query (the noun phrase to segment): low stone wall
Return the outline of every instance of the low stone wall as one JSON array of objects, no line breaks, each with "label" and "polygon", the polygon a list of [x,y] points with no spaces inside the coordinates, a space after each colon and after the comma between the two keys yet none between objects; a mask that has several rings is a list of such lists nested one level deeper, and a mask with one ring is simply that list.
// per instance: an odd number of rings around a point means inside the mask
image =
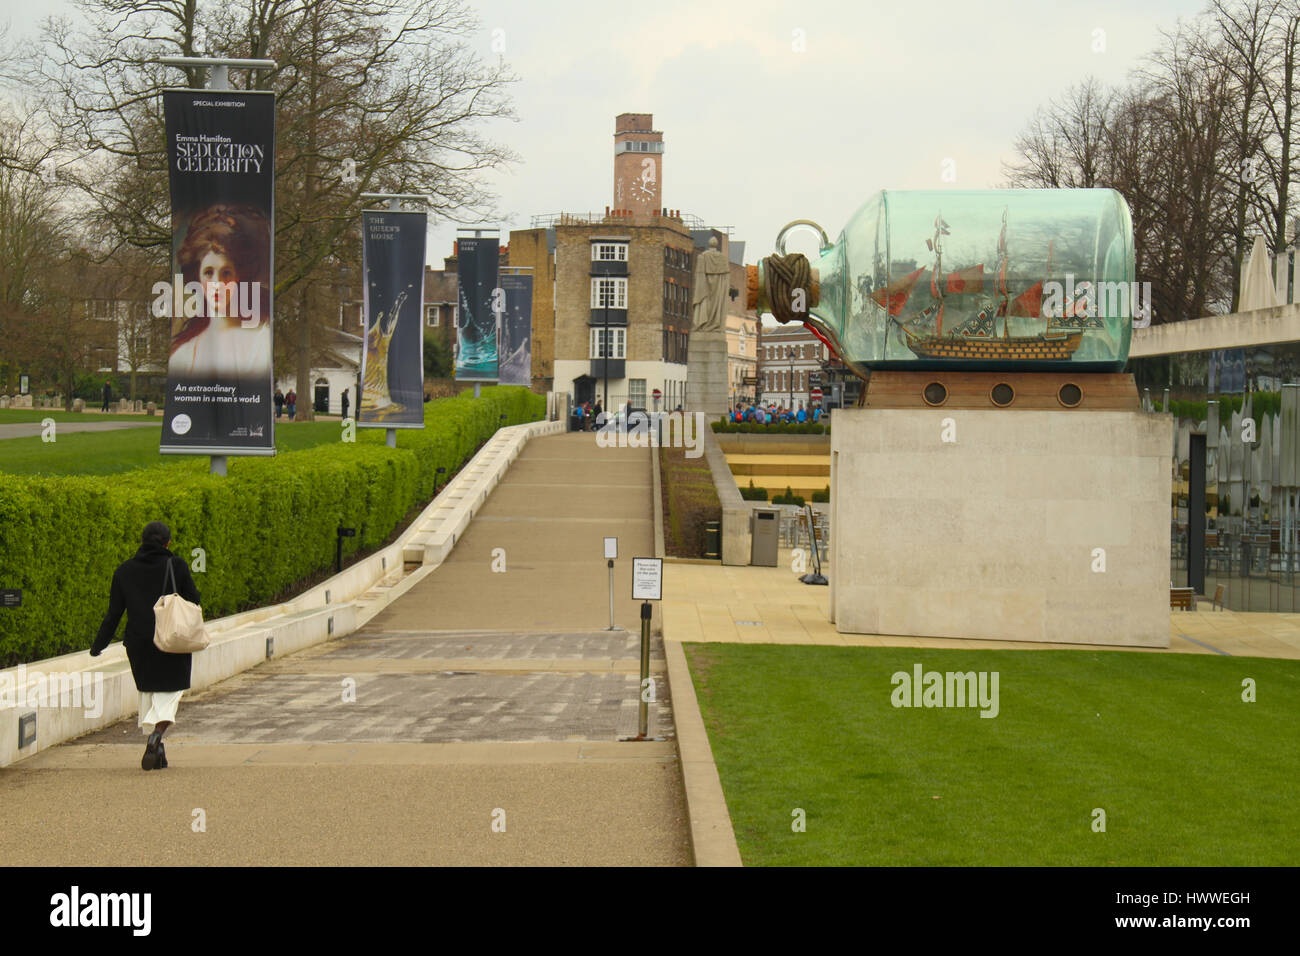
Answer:
[{"label": "low stone wall", "polygon": [[753,505],[742,498],[716,435],[707,427],[704,431],[704,442],[705,454],[722,509],[722,561],[723,565],[744,566],[750,565],[751,551],[751,513]]},{"label": "low stone wall", "polygon": [[[192,689],[203,689],[266,660],[349,634],[366,623],[431,572],[446,558],[480,506],[531,437],[564,432],[561,422],[536,422],[500,429],[396,541],[290,601],[209,621],[210,646],[193,657]],[[123,645],[116,641],[97,659],[83,651],[0,671],[0,767],[137,713],[138,697]],[[36,714],[37,740],[19,749],[20,719]],[[70,689],[76,683],[76,699],[40,697],[44,689]],[[81,689],[88,682],[101,688],[92,706]],[[405,562],[421,562],[411,573],[405,573]]]},{"label": "low stone wall", "polygon": [[716,433],[716,439],[722,451],[726,454],[767,455],[812,455],[823,454],[829,457],[831,449],[831,435],[799,435],[736,433]]}]

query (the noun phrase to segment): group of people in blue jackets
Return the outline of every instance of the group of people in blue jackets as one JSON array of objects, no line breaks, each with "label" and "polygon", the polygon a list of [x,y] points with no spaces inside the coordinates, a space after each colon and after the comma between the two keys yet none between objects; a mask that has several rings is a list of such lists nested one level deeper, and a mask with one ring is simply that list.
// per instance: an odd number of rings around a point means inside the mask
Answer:
[{"label": "group of people in blue jackets", "polygon": [[801,401],[797,410],[775,405],[752,404],[747,406],[739,404],[729,412],[729,420],[735,423],[750,422],[767,425],[796,423],[819,422],[825,413],[819,404],[809,411]]}]

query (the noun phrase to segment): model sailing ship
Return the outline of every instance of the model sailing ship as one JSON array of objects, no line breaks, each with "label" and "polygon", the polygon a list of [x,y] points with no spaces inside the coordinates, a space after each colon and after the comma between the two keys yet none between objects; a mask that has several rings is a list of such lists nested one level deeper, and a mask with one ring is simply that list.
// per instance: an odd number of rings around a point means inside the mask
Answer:
[{"label": "model sailing ship", "polygon": [[[1035,335],[1011,335],[1010,318],[1043,319],[1043,279],[1013,299],[1008,284],[1007,213],[1004,209],[998,244],[998,263],[993,296],[984,294],[985,280],[983,263],[944,275],[942,237],[951,234],[941,215],[936,217],[934,237],[925,243],[935,256],[928,278],[933,304],[900,320],[916,287],[922,284],[927,269],[921,268],[884,287],[870,292],[872,299],[884,309],[901,334],[901,340],[917,357],[928,360],[952,360],[990,362],[1068,361],[1082,343],[1085,328],[1104,328],[1088,307],[1089,285],[1080,286],[1073,301],[1065,303],[1060,317],[1048,317],[1043,332]],[[945,308],[949,297],[979,295],[980,310],[948,332],[944,331]],[[1052,271],[1052,246],[1049,242],[1046,273],[1050,278]],[[1001,336],[996,332],[1001,318]]]}]

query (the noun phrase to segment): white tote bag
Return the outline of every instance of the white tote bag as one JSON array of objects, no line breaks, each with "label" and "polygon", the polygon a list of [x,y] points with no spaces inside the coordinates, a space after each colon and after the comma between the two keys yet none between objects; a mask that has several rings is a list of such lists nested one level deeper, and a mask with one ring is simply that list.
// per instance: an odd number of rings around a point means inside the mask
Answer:
[{"label": "white tote bag", "polygon": [[[209,644],[209,638],[204,625],[200,606],[187,600],[177,593],[172,562],[169,557],[165,574],[163,594],[154,605],[155,621],[154,645],[160,650],[167,653],[186,654],[204,650]],[[168,581],[173,593],[167,593]]]}]

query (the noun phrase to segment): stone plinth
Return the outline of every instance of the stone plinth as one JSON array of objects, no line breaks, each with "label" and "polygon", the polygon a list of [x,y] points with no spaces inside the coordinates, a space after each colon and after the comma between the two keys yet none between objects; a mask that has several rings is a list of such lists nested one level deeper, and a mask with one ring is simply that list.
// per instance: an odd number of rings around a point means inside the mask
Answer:
[{"label": "stone plinth", "polygon": [[725,415],[729,407],[728,354],[725,334],[721,332],[700,334],[692,333],[689,338],[686,399],[683,403],[683,410],[690,412],[702,412],[711,420]]},{"label": "stone plinth", "polygon": [[840,632],[1044,642],[1163,647],[1169,646],[1170,510],[1170,416],[1135,411],[1043,409],[869,408],[836,410],[832,435],[831,614]]},{"label": "stone plinth", "polygon": [[72,412],[84,412],[85,406],[85,400],[76,397],[73,402]]}]

